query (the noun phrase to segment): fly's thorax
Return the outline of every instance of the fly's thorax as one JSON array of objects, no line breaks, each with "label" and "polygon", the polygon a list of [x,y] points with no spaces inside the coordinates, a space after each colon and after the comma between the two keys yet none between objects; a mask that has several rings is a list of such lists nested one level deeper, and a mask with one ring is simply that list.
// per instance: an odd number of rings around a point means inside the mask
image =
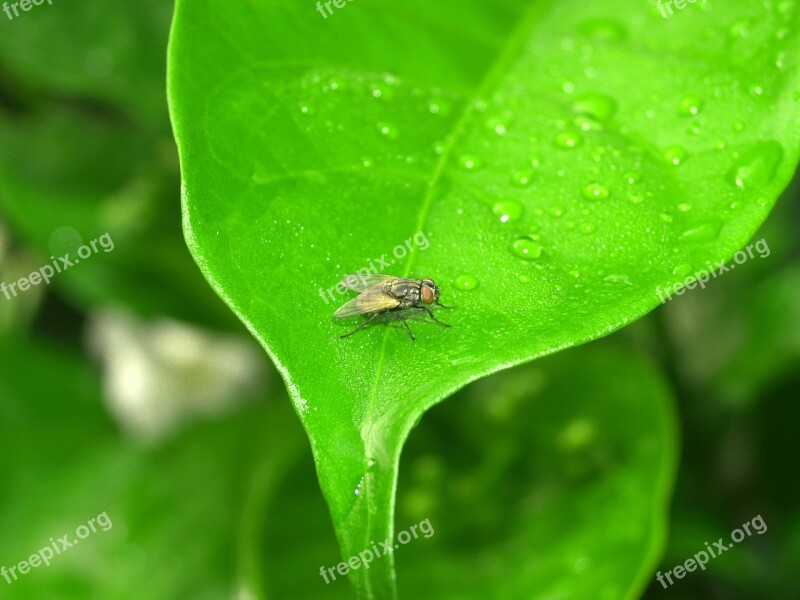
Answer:
[{"label": "fly's thorax", "polygon": [[421,283],[414,281],[396,281],[391,284],[391,295],[397,299],[411,304],[417,302],[420,298],[420,291]]}]

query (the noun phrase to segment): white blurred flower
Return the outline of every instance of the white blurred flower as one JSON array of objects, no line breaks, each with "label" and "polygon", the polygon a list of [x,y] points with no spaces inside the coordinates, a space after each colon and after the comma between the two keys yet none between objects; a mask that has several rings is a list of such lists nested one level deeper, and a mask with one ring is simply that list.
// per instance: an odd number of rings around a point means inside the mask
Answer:
[{"label": "white blurred flower", "polygon": [[218,415],[265,393],[266,358],[256,343],[235,336],[219,334],[188,324],[164,318],[151,322],[117,311],[98,311],[89,318],[88,339],[91,350],[103,363],[105,397],[110,411],[123,428],[134,436],[153,441],[164,439],[186,422],[200,417]]}]

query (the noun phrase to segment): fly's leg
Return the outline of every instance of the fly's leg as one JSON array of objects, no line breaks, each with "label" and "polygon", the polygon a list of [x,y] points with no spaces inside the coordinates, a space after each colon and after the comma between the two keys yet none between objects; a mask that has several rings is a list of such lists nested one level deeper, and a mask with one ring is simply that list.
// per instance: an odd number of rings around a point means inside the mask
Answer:
[{"label": "fly's leg", "polygon": [[412,341],[415,341],[415,337],[413,333],[407,323],[406,318],[402,317],[398,317],[403,323],[405,326],[410,336]]},{"label": "fly's leg", "polygon": [[368,324],[381,314],[377,313],[359,325],[354,329],[348,333],[340,336],[340,338],[345,338],[351,335],[362,328]]},{"label": "fly's leg", "polygon": [[426,311],[433,321],[445,327],[451,327],[451,325],[445,323],[437,319],[429,308],[425,307],[414,307],[418,310]]},{"label": "fly's leg", "polygon": [[445,309],[451,309],[456,308],[451,306],[446,306],[442,304],[437,299],[436,304],[439,306]]}]

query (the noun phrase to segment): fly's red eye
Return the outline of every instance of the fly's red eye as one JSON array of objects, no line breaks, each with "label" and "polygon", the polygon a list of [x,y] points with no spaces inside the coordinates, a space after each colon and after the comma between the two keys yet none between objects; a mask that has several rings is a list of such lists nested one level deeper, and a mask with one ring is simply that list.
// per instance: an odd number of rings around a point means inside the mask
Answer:
[{"label": "fly's red eye", "polygon": [[421,291],[422,302],[429,304],[434,301],[434,294],[432,289],[426,286],[422,286]]}]

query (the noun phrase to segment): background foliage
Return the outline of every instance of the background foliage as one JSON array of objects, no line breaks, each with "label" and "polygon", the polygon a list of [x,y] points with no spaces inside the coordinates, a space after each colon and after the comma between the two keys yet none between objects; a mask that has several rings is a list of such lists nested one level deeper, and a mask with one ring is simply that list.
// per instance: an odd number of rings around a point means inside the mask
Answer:
[{"label": "background foliage", "polygon": [[[0,578],[3,598],[33,598],[248,598],[354,597],[345,581],[324,585],[318,568],[339,563],[340,555],[305,436],[277,374],[246,332],[206,284],[184,245],[180,226],[179,169],[164,96],[165,54],[172,7],[150,0],[129,6],[118,2],[44,6],[0,26],[0,280],[8,282],[29,273],[67,245],[110,232],[116,247],[10,302],[0,295],[0,531],[0,565],[10,566],[100,512],[107,511],[115,526],[9,586]],[[790,188],[756,236],[768,240],[772,253],[716,280],[706,289],[687,293],[603,341],[504,372],[466,388],[425,416],[412,432],[400,465],[396,529],[430,518],[435,536],[414,542],[397,554],[398,588],[407,596],[517,598],[532,589],[543,597],[784,598],[799,595],[800,518],[796,472],[800,342],[796,189]],[[666,591],[653,580],[654,569],[669,569],[759,513],[770,527]],[[660,504],[657,486],[669,487],[676,476],[671,506]],[[141,416],[150,414],[174,425],[159,430]],[[131,378],[143,383],[140,395],[129,395]]]}]

